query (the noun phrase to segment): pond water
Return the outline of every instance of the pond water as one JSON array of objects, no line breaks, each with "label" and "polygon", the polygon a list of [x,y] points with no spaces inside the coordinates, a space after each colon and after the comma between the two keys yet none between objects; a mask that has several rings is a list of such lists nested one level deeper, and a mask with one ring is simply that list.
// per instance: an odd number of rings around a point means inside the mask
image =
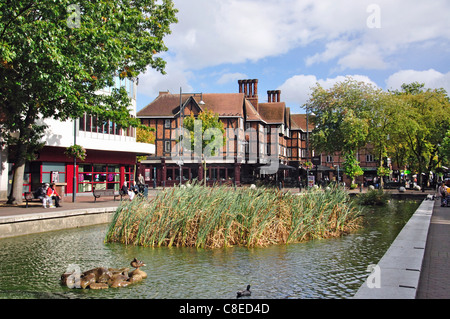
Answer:
[{"label": "pond water", "polygon": [[[218,298],[236,298],[236,292],[251,284],[252,299],[265,298],[273,299],[292,298],[351,298],[356,292],[369,274],[367,266],[378,262],[420,203],[412,201],[401,201],[364,213],[364,227],[352,234],[336,239],[316,240],[305,243],[256,248],[237,247],[213,250],[189,248],[148,248],[104,243],[107,225],[43,233],[0,240],[0,299],[11,298],[115,298],[119,299],[134,298]],[[79,266],[82,271],[101,266],[118,268],[128,266],[134,256],[148,264],[142,268],[150,276],[141,282],[125,288],[98,290],[69,289],[60,285],[59,278],[71,264]]]}]

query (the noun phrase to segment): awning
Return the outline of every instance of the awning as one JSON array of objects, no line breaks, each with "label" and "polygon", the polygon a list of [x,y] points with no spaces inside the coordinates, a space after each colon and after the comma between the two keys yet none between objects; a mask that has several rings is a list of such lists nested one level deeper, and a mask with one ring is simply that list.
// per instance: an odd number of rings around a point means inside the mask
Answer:
[{"label": "awning", "polygon": [[[298,169],[292,166],[287,165],[280,163],[279,165],[278,163],[278,170],[295,170]],[[274,164],[271,166],[269,164],[265,164],[263,165],[258,167],[255,169],[261,170],[265,170],[269,167],[276,168],[277,166]]]},{"label": "awning", "polygon": [[[320,172],[329,171],[337,172],[337,169],[333,167],[334,168],[322,165],[314,165],[313,167],[309,168],[309,171],[322,171]],[[306,171],[307,169],[306,167],[302,167],[300,168]]]},{"label": "awning", "polygon": [[283,164],[279,164],[279,169],[286,170],[296,170],[296,168],[288,165]]}]

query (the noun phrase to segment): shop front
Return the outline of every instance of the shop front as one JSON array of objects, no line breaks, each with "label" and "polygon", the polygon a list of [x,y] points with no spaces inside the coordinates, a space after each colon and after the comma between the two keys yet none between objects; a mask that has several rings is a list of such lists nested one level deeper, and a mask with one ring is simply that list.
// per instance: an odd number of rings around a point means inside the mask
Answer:
[{"label": "shop front", "polygon": [[25,170],[23,192],[33,192],[40,186],[45,183],[55,183],[58,191],[61,195],[70,196],[73,194],[73,190],[74,174],[76,178],[75,182],[77,195],[92,195],[93,189],[112,189],[118,191],[126,180],[128,182],[134,180],[136,154],[123,152],[111,151],[87,150],[87,156],[85,161],[79,162],[78,161],[74,171],[74,163],[73,159],[67,157],[64,153],[65,148],[53,147],[44,147],[39,153],[36,160],[27,163]]}]

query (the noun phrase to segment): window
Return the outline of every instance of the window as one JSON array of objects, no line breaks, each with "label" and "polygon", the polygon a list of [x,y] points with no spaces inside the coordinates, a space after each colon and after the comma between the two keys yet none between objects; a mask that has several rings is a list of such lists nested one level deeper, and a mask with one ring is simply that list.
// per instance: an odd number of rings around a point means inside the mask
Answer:
[{"label": "window", "polygon": [[[99,190],[104,189],[112,189],[118,191],[120,187],[120,165],[83,164],[78,166],[78,192],[91,192],[94,188]],[[129,182],[130,174],[130,170],[134,169],[128,165],[125,169],[125,180]]]},{"label": "window", "polygon": [[165,152],[170,152],[171,150],[171,142],[169,141],[165,141]]},{"label": "window", "polygon": [[366,157],[366,162],[374,162],[374,158],[373,155],[369,154],[367,154]]},{"label": "window", "polygon": [[166,128],[170,128],[171,126],[171,120],[170,119],[166,119],[165,122],[164,127]]},{"label": "window", "polygon": [[333,162],[333,156],[329,155],[326,157],[326,162],[329,163]]},{"label": "window", "polygon": [[115,123],[107,120],[105,121],[100,120],[97,115],[84,114],[84,116],[79,119],[79,130],[87,132],[107,134],[116,135],[121,135],[123,132],[125,136],[135,137],[135,130],[133,127],[129,127],[123,130]]}]

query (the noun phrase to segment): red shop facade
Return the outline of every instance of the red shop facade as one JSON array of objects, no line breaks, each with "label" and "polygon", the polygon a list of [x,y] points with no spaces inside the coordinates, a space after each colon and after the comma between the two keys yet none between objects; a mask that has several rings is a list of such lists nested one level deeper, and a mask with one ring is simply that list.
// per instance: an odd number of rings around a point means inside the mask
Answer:
[{"label": "red shop facade", "polygon": [[64,154],[65,148],[45,146],[37,155],[37,159],[26,164],[24,178],[24,192],[35,191],[41,184],[54,182],[63,193],[68,196],[73,194],[73,178],[75,173],[76,179],[76,193],[82,195],[91,195],[93,188],[98,189],[112,189],[119,191],[124,182],[128,182],[134,180],[135,167],[136,163],[136,153],[126,152],[94,150],[86,149],[87,156],[84,161],[77,161],[75,170],[74,167],[74,159],[68,157]]}]

